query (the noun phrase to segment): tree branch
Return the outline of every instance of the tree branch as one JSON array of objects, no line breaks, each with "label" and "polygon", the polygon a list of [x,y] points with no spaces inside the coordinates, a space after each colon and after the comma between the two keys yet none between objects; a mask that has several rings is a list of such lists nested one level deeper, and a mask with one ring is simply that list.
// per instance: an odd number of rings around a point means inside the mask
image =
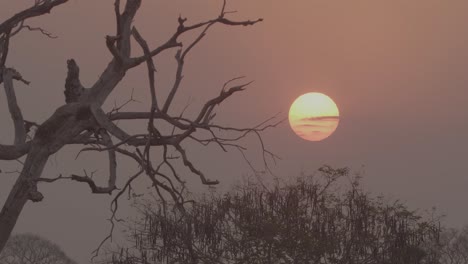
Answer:
[{"label": "tree branch", "polygon": [[[121,34],[121,22],[120,5],[120,0],[115,0],[114,5],[114,11],[116,19],[116,36],[120,36]],[[118,47],[120,50],[120,46],[118,43]]]},{"label": "tree branch", "polygon": [[10,35],[11,29],[4,33],[4,34],[0,39],[0,70],[3,70],[5,66],[7,57],[8,56],[9,48]]},{"label": "tree branch", "polygon": [[0,144],[0,160],[15,160],[23,156],[29,152],[31,146],[31,142],[30,141],[26,142],[27,143],[16,145],[4,145]]},{"label": "tree branch", "polygon": [[181,155],[183,160],[184,165],[189,168],[191,172],[199,176],[203,184],[208,185],[215,185],[219,184],[219,181],[217,180],[213,181],[206,178],[202,172],[194,167],[194,166],[190,161],[187,156],[185,150],[179,145],[177,144],[174,146]]},{"label": "tree branch", "polygon": [[190,44],[186,50],[182,52],[182,48],[177,52],[175,57],[178,65],[176,72],[176,75],[174,84],[169,94],[162,110],[162,112],[167,113],[168,110],[177,91],[183,78],[182,74],[186,56],[195,45],[205,36],[207,31],[214,23],[208,23],[204,30],[200,33],[198,37]]},{"label": "tree branch", "polygon": [[16,32],[18,32],[22,29],[25,28],[29,30],[30,31],[37,31],[41,33],[43,35],[49,38],[54,39],[58,37],[56,36],[44,29],[40,27],[33,27],[29,25],[25,25],[23,24],[19,26]]},{"label": "tree branch", "polygon": [[100,187],[96,185],[92,178],[86,175],[85,176],[73,175],[71,177],[72,180],[80,182],[84,182],[88,184],[91,189],[92,193],[100,193],[98,194],[104,193],[111,194],[116,188],[117,170],[117,166],[115,149],[113,146],[112,140],[107,132],[103,130],[100,130],[99,133],[102,137],[103,143],[107,148],[107,150],[109,157],[109,178],[107,187]]},{"label": "tree branch", "polygon": [[96,103],[100,106],[103,104],[109,95],[117,85],[123,78],[129,68],[130,45],[131,29],[131,25],[138,9],[141,4],[141,0],[127,0],[124,11],[119,17],[119,26],[121,33],[120,35],[113,37],[107,37],[106,41],[114,39],[117,43],[117,48],[118,53],[115,52],[113,47],[109,47],[114,56],[112,60],[105,69],[98,80],[91,88],[85,99],[88,99]]},{"label": "tree branch", "polygon": [[67,2],[69,0],[52,0],[48,1],[45,1],[38,5],[34,5],[33,7],[29,8],[18,13],[0,24],[0,34],[5,32],[11,29],[20,23],[20,22],[33,17],[40,16],[44,14],[49,13],[55,7]]},{"label": "tree branch", "polygon": [[183,46],[177,40],[183,33],[197,29],[210,24],[220,23],[225,25],[234,26],[246,26],[253,25],[264,20],[262,18],[253,21],[247,20],[249,21],[232,21],[225,18],[223,12],[218,18],[196,24],[189,26],[185,26],[184,23],[187,20],[179,17],[179,25],[177,30],[171,38],[166,42],[157,48],[151,51],[149,55],[145,55],[131,59],[131,61],[128,66],[130,68],[135,67],[147,60],[149,56],[153,57],[157,55],[163,51],[170,48]]},{"label": "tree branch", "polygon": [[117,126],[111,121],[109,119],[107,116],[99,106],[94,105],[90,106],[90,107],[95,119],[100,126],[105,129],[114,136],[118,138],[119,140],[124,141],[128,140],[131,136]]},{"label": "tree branch", "polygon": [[129,58],[130,54],[130,40],[132,32],[131,28],[132,29],[131,25],[138,10],[141,4],[142,0],[127,0],[124,10],[120,17],[120,33],[119,37],[118,46],[120,53],[125,59]]},{"label": "tree branch", "polygon": [[[224,88],[222,89],[219,96],[208,101],[203,107],[195,121],[195,123],[200,123],[200,121],[204,119],[206,120],[204,117],[210,114],[214,106],[219,104],[229,97],[233,94],[237,92],[245,90],[245,87],[252,83],[252,80],[251,82],[233,87],[232,87],[226,91],[225,92]],[[208,110],[211,109],[210,111]]]},{"label": "tree branch", "polygon": [[135,39],[141,47],[146,57],[147,56],[148,57],[147,62],[148,75],[149,83],[151,98],[152,103],[150,112],[152,113],[157,110],[158,110],[158,106],[156,94],[155,83],[155,74],[154,74],[156,70],[152,57],[149,56],[150,51],[147,43],[143,38],[135,27],[134,27],[132,31],[132,33]]},{"label": "tree branch", "polygon": [[92,193],[99,194],[111,194],[113,189],[112,190],[108,187],[101,187],[97,186],[93,180],[93,179],[88,176],[82,176],[73,174],[72,176],[71,174],[71,180],[79,182],[87,183],[89,186],[92,192]]},{"label": "tree branch", "polygon": [[8,105],[9,111],[14,124],[15,130],[15,135],[14,144],[17,145],[24,143],[26,140],[26,133],[24,124],[24,120],[22,115],[20,107],[18,105],[13,85],[13,76],[15,75],[15,71],[11,69],[4,69],[3,74],[4,86]]}]

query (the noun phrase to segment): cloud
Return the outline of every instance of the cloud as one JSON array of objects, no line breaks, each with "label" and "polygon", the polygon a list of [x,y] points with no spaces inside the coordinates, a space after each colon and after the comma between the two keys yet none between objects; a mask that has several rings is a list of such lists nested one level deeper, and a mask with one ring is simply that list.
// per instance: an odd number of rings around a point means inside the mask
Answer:
[{"label": "cloud", "polygon": [[309,117],[300,119],[300,121],[335,121],[339,120],[339,116],[318,116],[316,117]]},{"label": "cloud", "polygon": [[300,124],[295,127],[298,127],[314,128],[320,128],[329,127],[333,127],[329,125],[315,124]]}]

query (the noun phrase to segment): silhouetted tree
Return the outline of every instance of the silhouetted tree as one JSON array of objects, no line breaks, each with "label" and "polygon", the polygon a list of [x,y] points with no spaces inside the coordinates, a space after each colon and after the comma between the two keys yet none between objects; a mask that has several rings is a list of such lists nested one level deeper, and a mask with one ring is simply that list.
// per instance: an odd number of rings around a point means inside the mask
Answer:
[{"label": "silhouetted tree", "polygon": [[326,166],[319,169],[322,175],[321,182],[315,177],[302,177],[292,184],[282,184],[277,182],[269,189],[262,185],[247,183],[224,195],[214,195],[200,199],[187,208],[184,214],[177,210],[169,210],[153,202],[145,203],[142,208],[143,216],[130,231],[129,239],[135,246],[115,253],[109,263],[250,263],[316,263],[339,264],[400,264],[437,263],[438,251],[426,245],[437,245],[440,232],[438,222],[432,218],[426,220],[399,202],[388,203],[381,197],[373,197],[359,187],[357,179],[346,186],[339,179],[349,179],[347,169],[334,169]]},{"label": "silhouetted tree", "polygon": [[[244,153],[245,149],[238,141],[252,133],[261,141],[260,132],[275,125],[270,118],[258,126],[247,128],[228,127],[218,124],[214,121],[216,107],[234,94],[244,90],[251,82],[235,84],[241,78],[235,78],[227,82],[221,87],[219,94],[200,106],[200,111],[188,117],[170,110],[182,82],[184,64],[190,51],[202,40],[210,28],[215,25],[234,26],[247,26],[257,24],[261,19],[250,21],[236,21],[227,17],[233,12],[226,11],[226,2],[220,1],[220,12],[216,17],[199,23],[189,23],[186,18],[179,17],[178,26],[170,37],[160,46],[151,48],[132,23],[143,0],[114,1],[116,28],[115,33],[106,37],[105,44],[112,55],[111,59],[95,82],[91,87],[84,87],[80,81],[79,68],[75,60],[71,59],[67,61],[68,71],[64,86],[65,102],[57,102],[56,111],[43,123],[28,121],[24,118],[15,94],[14,83],[20,81],[29,84],[18,71],[7,66],[8,52],[14,37],[25,30],[34,30],[50,37],[50,33],[40,28],[34,28],[27,24],[30,18],[41,16],[50,13],[52,9],[67,2],[67,0],[36,0],[31,7],[20,12],[0,23],[0,83],[4,86],[9,109],[14,126],[15,136],[13,145],[0,145],[0,160],[14,160],[26,156],[23,167],[0,213],[0,251],[2,250],[27,200],[38,202],[44,198],[37,188],[37,182],[53,182],[57,180],[71,180],[88,185],[94,194],[113,194],[114,198],[111,205],[112,214],[111,221],[115,220],[115,213],[118,208],[118,199],[127,192],[134,180],[145,174],[157,193],[161,195],[161,199],[168,197],[179,205],[185,203],[182,191],[186,188],[183,178],[176,169],[178,165],[187,167],[190,172],[199,177],[202,183],[208,185],[218,184],[218,180],[210,180],[191,160],[185,149],[187,140],[205,145],[212,144],[219,146],[224,151],[231,149]],[[43,170],[50,156],[70,144],[88,146],[80,151],[102,151],[108,153],[109,163],[109,174],[107,186],[98,186],[90,174],[81,175],[61,176],[57,178],[41,178]],[[123,112],[121,107],[105,110],[102,107],[109,95],[113,92],[129,70],[144,64],[148,73],[148,92],[149,104],[137,112]],[[170,50],[176,51],[175,59],[177,63],[174,84],[169,89],[167,98],[162,98],[155,84],[155,69],[153,59]],[[117,155],[131,158],[140,168],[118,188]],[[142,127],[138,133],[130,134],[116,123],[121,120],[140,121],[133,123]],[[138,52],[131,52],[132,43],[137,43],[142,54],[133,56]],[[190,41],[180,40],[190,32],[194,38]],[[273,155],[264,148],[262,141],[263,158]],[[163,131],[160,124],[173,127],[173,131]],[[38,101],[35,107],[40,108],[41,104],[53,104],[54,102]],[[155,156],[162,162],[155,165]],[[8,126],[2,123],[2,129]]]},{"label": "silhouetted tree", "polygon": [[59,246],[39,236],[32,234],[19,234],[11,236],[0,256],[0,263],[3,264],[76,264],[76,262],[70,259],[62,250]]}]

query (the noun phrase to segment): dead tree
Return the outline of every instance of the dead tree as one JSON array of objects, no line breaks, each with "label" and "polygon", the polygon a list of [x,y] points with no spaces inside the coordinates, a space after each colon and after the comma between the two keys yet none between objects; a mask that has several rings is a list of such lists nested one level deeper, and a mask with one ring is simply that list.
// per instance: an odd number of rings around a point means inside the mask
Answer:
[{"label": "dead tree", "polygon": [[[234,94],[244,90],[251,82],[234,85],[238,78],[226,82],[220,93],[204,104],[194,119],[171,113],[170,109],[182,81],[184,65],[187,55],[204,37],[209,29],[216,24],[227,26],[246,26],[253,25],[263,20],[245,21],[235,21],[226,16],[232,12],[226,11],[226,2],[224,1],[218,17],[202,22],[191,24],[183,17],[178,17],[178,26],[172,36],[160,46],[154,47],[147,43],[132,23],[143,0],[128,0],[123,3],[119,0],[114,3],[116,27],[116,33],[106,37],[105,44],[112,55],[111,60],[91,87],[83,87],[79,78],[79,67],[73,58],[67,61],[68,71],[65,83],[65,104],[61,105],[46,121],[41,124],[25,120],[15,96],[14,81],[20,81],[29,84],[17,70],[7,67],[8,48],[13,37],[24,29],[35,30],[49,37],[54,37],[45,30],[27,25],[27,19],[47,14],[54,8],[67,2],[67,0],[37,0],[32,7],[18,13],[0,24],[0,82],[4,86],[15,131],[14,145],[0,145],[0,160],[14,160],[26,156],[23,167],[0,213],[0,252],[4,246],[24,206],[27,201],[39,202],[44,198],[37,188],[37,182],[53,182],[57,180],[71,180],[89,185],[92,193],[115,195],[111,206],[114,219],[119,198],[130,188],[132,181],[140,177],[148,177],[156,192],[163,197],[169,197],[179,205],[185,203],[181,190],[185,188],[183,180],[177,171],[173,155],[206,185],[214,185],[219,181],[209,179],[190,159],[182,143],[193,141],[206,145],[214,144],[224,151],[231,149],[242,153],[246,150],[238,141],[250,134],[256,135],[263,149],[263,159],[274,158],[273,154],[264,148],[260,132],[277,124],[270,119],[256,127],[246,128],[225,127],[214,122],[215,108]],[[40,177],[50,156],[70,144],[86,145],[81,151],[104,151],[108,153],[109,163],[108,186],[98,186],[90,176],[84,175],[61,176],[53,179]],[[113,92],[129,70],[144,64],[148,73],[148,93],[152,103],[139,112],[105,111],[102,107],[109,95]],[[156,88],[154,59],[164,52],[175,49],[177,65],[176,78],[167,98],[161,98]],[[117,154],[128,157],[139,165],[139,170],[117,189]],[[146,121],[141,134],[129,134],[115,123],[120,120]],[[132,56],[130,50],[132,37],[139,45],[142,55]],[[155,123],[164,122],[174,127],[172,133],[164,134]],[[185,43],[179,38],[189,32],[197,34],[192,42]],[[161,164],[153,164],[156,151],[160,151],[162,160]],[[206,131],[211,137],[198,137],[196,131]],[[227,131],[232,136],[228,137],[219,133]]]}]

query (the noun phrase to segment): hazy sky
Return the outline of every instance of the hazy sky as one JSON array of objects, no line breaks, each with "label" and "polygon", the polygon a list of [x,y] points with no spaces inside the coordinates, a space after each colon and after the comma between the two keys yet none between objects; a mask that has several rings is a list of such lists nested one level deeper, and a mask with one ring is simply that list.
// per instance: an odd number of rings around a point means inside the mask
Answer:
[{"label": "hazy sky", "polygon": [[[253,27],[231,28],[216,26],[188,58],[184,82],[173,113],[178,113],[191,97],[190,111],[197,111],[203,101],[217,94],[224,81],[242,75],[255,81],[245,93],[234,96],[218,110],[217,120],[223,124],[250,127],[282,110],[282,117],[286,117],[289,106],[299,95],[309,92],[322,92],[334,99],[340,109],[341,119],[337,130],[331,137],[321,142],[306,142],[293,133],[287,122],[264,135],[269,148],[283,158],[272,170],[285,179],[296,176],[302,171],[311,172],[324,163],[337,167],[349,166],[356,171],[364,171],[365,186],[374,193],[401,199],[414,208],[428,209],[435,205],[441,213],[448,214],[444,222],[451,226],[460,226],[468,223],[468,212],[464,206],[468,200],[468,106],[468,2],[464,0],[396,0],[388,1],[358,0],[354,1],[312,0],[281,1],[277,0],[229,0],[229,9],[239,11],[230,17],[241,19],[263,17],[265,21]],[[16,91],[26,119],[42,122],[65,100],[63,94],[67,59],[75,58],[81,68],[81,80],[86,87],[93,83],[111,57],[105,46],[105,35],[114,34],[113,0],[71,0],[66,4],[53,10],[52,14],[29,22],[34,26],[40,25],[60,38],[52,40],[33,32],[24,32],[13,39],[8,65],[16,68],[32,83],[29,87],[18,84]],[[81,184],[67,182],[39,186],[45,197],[42,203],[26,205],[14,232],[35,232],[60,244],[69,255],[82,263],[89,259],[89,254],[106,234],[109,197],[91,195],[88,187]],[[137,27],[153,48],[164,40],[176,29],[178,14],[186,15],[191,23],[217,16],[221,0],[175,1],[145,0],[135,21]],[[225,154],[213,148],[206,149],[197,147],[189,151],[197,165],[211,178],[219,179],[226,186],[251,172],[236,152]],[[74,161],[75,149],[67,148],[51,158],[44,176],[54,177],[61,173],[80,173],[84,170],[101,169],[104,177],[106,166],[100,155],[90,155]],[[112,103],[125,101],[133,88],[135,98],[147,103],[146,67],[131,71],[108,101],[108,110]],[[167,52],[156,61],[161,96],[165,96],[174,76],[174,52]],[[0,0],[0,22],[34,1]],[[12,143],[12,132],[8,112],[5,107],[0,113],[0,143]],[[16,175],[0,173],[0,205],[5,200]],[[122,162],[121,171],[124,178],[135,169],[135,164]],[[0,163],[2,171],[20,169],[19,163]],[[258,145],[252,143],[250,155],[255,161],[258,156]],[[0,93],[0,105],[5,106],[4,94]]]}]

